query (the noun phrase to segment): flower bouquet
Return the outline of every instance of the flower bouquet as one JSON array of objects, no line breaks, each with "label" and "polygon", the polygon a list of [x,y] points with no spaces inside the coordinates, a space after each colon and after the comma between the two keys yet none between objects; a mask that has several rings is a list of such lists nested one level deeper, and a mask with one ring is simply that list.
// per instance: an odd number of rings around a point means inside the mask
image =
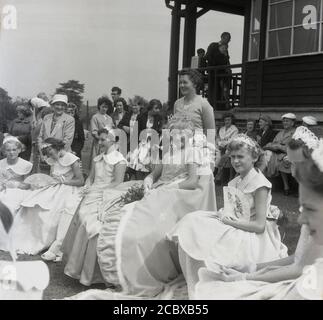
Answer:
[{"label": "flower bouquet", "polygon": [[136,184],[135,184],[129,188],[125,194],[121,196],[121,200],[124,205],[137,201],[141,200],[144,196],[145,192],[144,193],[144,188],[143,184],[138,184],[140,183]]}]

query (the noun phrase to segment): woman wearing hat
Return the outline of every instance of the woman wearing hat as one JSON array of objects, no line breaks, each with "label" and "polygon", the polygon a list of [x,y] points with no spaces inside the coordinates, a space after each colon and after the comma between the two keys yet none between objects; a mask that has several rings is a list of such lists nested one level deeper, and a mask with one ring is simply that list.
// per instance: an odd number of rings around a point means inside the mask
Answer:
[{"label": "woman wearing hat", "polygon": [[261,115],[259,119],[259,123],[260,133],[259,131],[258,141],[257,141],[262,148],[267,144],[273,141],[277,133],[272,129],[272,122],[271,118],[267,115]]},{"label": "woman wearing hat", "polygon": [[288,113],[282,116],[283,129],[280,131],[278,133],[272,142],[267,144],[263,149],[271,152],[269,153],[270,159],[268,164],[266,173],[267,177],[271,177],[276,176],[280,174],[282,178],[284,186],[284,195],[290,195],[290,189],[288,180],[288,176],[291,172],[291,164],[288,160],[287,155],[287,146],[293,135],[295,131],[295,127],[296,117],[294,113]]},{"label": "woman wearing hat", "polygon": [[302,119],[302,126],[308,127],[309,128],[313,126],[317,126],[318,122],[316,118],[313,116],[304,116]]},{"label": "woman wearing hat", "polygon": [[29,161],[31,156],[31,139],[32,125],[32,121],[31,117],[32,113],[30,109],[25,106],[21,105],[16,107],[17,118],[13,120],[8,129],[9,134],[18,138],[24,146],[24,150],[20,153],[20,157],[25,160]]},{"label": "woman wearing hat", "polygon": [[71,152],[71,145],[73,141],[75,128],[75,122],[74,118],[69,115],[64,113],[64,110],[68,103],[68,99],[66,95],[60,94],[56,94],[51,102],[54,112],[53,114],[49,114],[45,116],[41,125],[40,131],[38,139],[38,144],[40,147],[47,138],[54,138],[63,141],[65,150]]}]

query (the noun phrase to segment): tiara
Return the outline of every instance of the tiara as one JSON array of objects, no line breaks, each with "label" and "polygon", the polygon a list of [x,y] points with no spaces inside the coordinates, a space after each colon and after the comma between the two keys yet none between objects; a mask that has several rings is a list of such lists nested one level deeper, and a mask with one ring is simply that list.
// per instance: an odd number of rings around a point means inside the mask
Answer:
[{"label": "tiara", "polygon": [[312,153],[311,156],[315,164],[322,173],[323,171],[323,139],[320,139],[316,147]]},{"label": "tiara", "polygon": [[255,148],[257,146],[255,141],[245,134],[240,134],[236,135],[234,138],[233,137],[231,141],[233,141],[243,143],[251,147]]},{"label": "tiara", "polygon": [[52,146],[52,144],[48,143],[42,143],[41,145],[41,149],[44,149]]},{"label": "tiara", "polygon": [[307,127],[301,126],[299,127],[298,127],[292,137],[295,140],[301,140],[309,149],[313,149],[313,150],[317,148],[319,144],[319,140],[317,136],[310,130]]}]

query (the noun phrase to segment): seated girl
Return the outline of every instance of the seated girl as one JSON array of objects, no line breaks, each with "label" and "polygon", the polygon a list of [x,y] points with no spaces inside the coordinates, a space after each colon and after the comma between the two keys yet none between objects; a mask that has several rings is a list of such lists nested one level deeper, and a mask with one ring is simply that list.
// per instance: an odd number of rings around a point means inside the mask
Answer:
[{"label": "seated girl", "polygon": [[42,255],[43,260],[51,260],[60,261],[62,255],[60,249],[61,245],[74,213],[81,199],[78,187],[82,186],[84,182],[82,173],[80,167],[79,158],[71,153],[64,150],[64,142],[53,138],[49,138],[44,141],[42,148],[43,154],[47,157],[46,161],[49,165],[51,169],[50,174],[54,182],[49,185],[33,191],[24,200],[21,204],[21,208],[18,212],[11,232],[16,250],[20,253],[33,254],[37,254],[42,251],[49,248],[47,252]]},{"label": "seated girl", "polygon": [[286,257],[287,249],[281,242],[279,231],[275,222],[267,220],[267,218],[278,218],[279,213],[275,212],[271,206],[271,184],[258,169],[254,167],[259,155],[259,148],[255,141],[242,134],[234,138],[228,145],[228,152],[230,156],[232,165],[239,176],[230,181],[228,187],[224,188],[224,209],[217,211],[197,211],[185,216],[170,233],[171,238],[179,244],[179,252],[180,264],[187,282],[189,297],[193,297],[195,284],[198,280],[198,268],[205,266],[211,270],[217,270],[221,265],[239,270],[248,270],[256,264]]},{"label": "seated girl", "polygon": [[19,207],[21,202],[29,193],[28,189],[28,185],[23,182],[27,175],[29,175],[32,169],[32,163],[29,162],[19,157],[19,153],[22,151],[22,146],[19,140],[15,137],[11,136],[7,136],[3,142],[2,149],[7,158],[0,160],[0,199],[10,210],[14,216]]},{"label": "seated girl", "polygon": [[123,184],[126,167],[126,161],[122,154],[117,149],[114,133],[105,129],[101,129],[98,133],[100,150],[103,152],[94,158],[91,171],[84,188],[84,198],[77,212],[74,217],[63,244],[64,260],[66,260],[66,265],[64,271],[66,275],[78,279],[83,285],[91,285],[92,283],[103,282],[97,262],[96,245],[97,247],[97,237],[102,225],[102,215],[105,209],[115,204],[117,207],[121,196],[133,182]]},{"label": "seated girl", "polygon": [[120,210],[110,211],[108,207],[104,215],[104,222],[98,238],[97,251],[100,269],[105,282],[116,287],[116,291],[89,291],[76,296],[75,299],[104,299],[144,297],[157,298],[168,290],[164,290],[172,280],[176,281],[181,274],[177,256],[177,249],[171,242],[167,240],[166,235],[185,214],[201,208],[205,210],[216,210],[216,201],[212,170],[206,172],[205,163],[202,171],[198,170],[202,161],[200,154],[201,148],[192,149],[192,140],[188,139],[193,135],[194,125],[184,114],[177,114],[169,122],[168,127],[173,137],[173,142],[168,151],[164,155],[162,163],[157,165],[151,174],[144,179],[145,195],[140,201],[133,202],[124,206]]},{"label": "seated girl", "polygon": [[[301,234],[294,257],[287,258],[258,266],[259,271],[252,273],[240,273],[233,270],[223,270],[217,274],[203,269],[199,272],[200,280],[196,286],[195,298],[200,299],[305,299],[322,299],[323,289],[323,240],[323,214],[322,210],[323,206],[322,196],[323,184],[323,167],[322,162],[323,140],[319,146],[318,138],[313,138],[309,132],[300,126],[296,131],[287,149],[288,155],[293,167],[293,173],[300,184],[300,205],[301,203],[299,222],[302,226]],[[312,269],[315,273],[316,287],[301,285],[310,279]],[[302,269],[305,274],[302,276]]]}]

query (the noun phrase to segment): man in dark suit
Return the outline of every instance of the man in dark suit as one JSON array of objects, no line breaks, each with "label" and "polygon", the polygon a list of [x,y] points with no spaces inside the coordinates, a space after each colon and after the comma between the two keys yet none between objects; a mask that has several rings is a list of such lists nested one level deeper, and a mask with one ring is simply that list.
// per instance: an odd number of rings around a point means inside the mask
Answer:
[{"label": "man in dark suit", "polygon": [[[227,32],[223,32],[221,36],[221,40],[218,42],[214,42],[209,45],[205,57],[208,67],[224,65],[225,64],[230,64],[229,58],[228,49],[226,49],[225,55],[220,49],[219,50],[220,46],[224,46],[228,48],[228,45],[231,40],[231,35]],[[211,105],[215,108],[215,101],[221,97],[220,86],[220,82],[218,78],[217,85],[215,89],[215,71],[209,71],[208,76],[208,99]]]}]

